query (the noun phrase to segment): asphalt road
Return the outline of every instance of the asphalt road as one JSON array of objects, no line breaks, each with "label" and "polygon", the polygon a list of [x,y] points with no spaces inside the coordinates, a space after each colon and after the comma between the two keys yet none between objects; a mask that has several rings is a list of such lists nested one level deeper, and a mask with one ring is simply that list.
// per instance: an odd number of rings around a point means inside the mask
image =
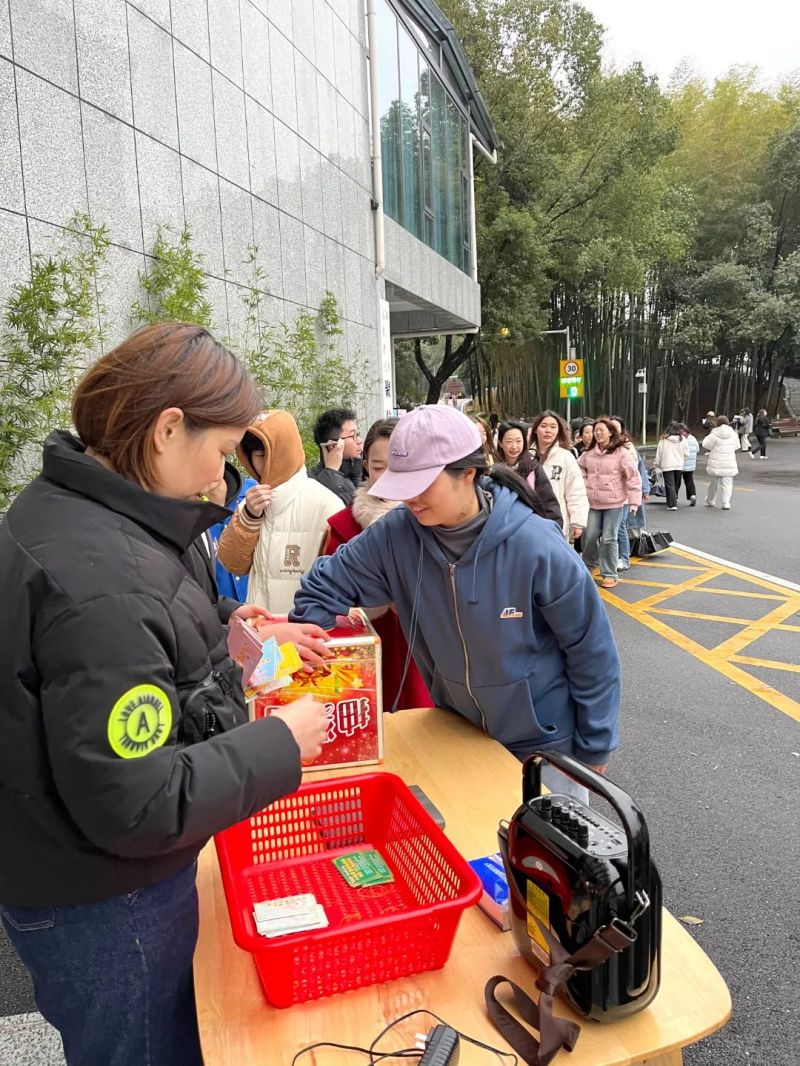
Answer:
[{"label": "asphalt road", "polygon": [[[647,816],[655,856],[664,882],[665,903],[676,916],[693,915],[704,922],[690,930],[724,976],[733,997],[733,1018],[719,1033],[684,1051],[686,1066],[797,1066],[800,1013],[797,973],[800,926],[800,830],[798,815],[799,723],[611,606],[609,612],[622,655],[624,687],[621,747],[609,774],[633,795]],[[660,502],[649,505],[648,528],[668,528],[681,543],[800,584],[800,440],[770,441],[768,461],[750,460],[742,453],[731,512],[703,508],[704,460],[698,468],[699,506],[668,513]],[[35,1010],[28,979],[0,935],[0,1016]]]},{"label": "asphalt road", "polygon": [[769,574],[800,583],[800,437],[768,441],[768,459],[749,460],[747,453],[738,453],[739,476],[735,478],[731,511],[703,507],[703,498],[708,486],[705,456],[699,460],[695,478],[698,491],[697,507],[688,508],[682,486],[678,512],[667,512],[665,502],[652,498],[647,505],[648,527],[669,529],[677,541]]},{"label": "asphalt road", "polygon": [[[609,774],[635,797],[647,815],[656,860],[664,882],[665,904],[675,916],[698,916],[704,923],[689,929],[726,979],[733,999],[733,1018],[721,1032],[684,1051],[685,1066],[796,1066],[800,1059],[800,986],[797,975],[800,941],[800,832],[798,789],[800,776],[800,728],[797,722],[613,608],[608,609],[622,657],[624,687],[621,748]],[[670,529],[676,541],[783,579],[800,583],[800,439],[769,442],[767,460],[752,460],[741,454],[731,511],[711,510],[702,506],[707,480],[702,459],[697,470],[698,506],[690,509],[682,499],[677,512],[667,512],[663,503],[648,504],[648,527]],[[800,636],[795,636],[796,661],[800,661]]]}]

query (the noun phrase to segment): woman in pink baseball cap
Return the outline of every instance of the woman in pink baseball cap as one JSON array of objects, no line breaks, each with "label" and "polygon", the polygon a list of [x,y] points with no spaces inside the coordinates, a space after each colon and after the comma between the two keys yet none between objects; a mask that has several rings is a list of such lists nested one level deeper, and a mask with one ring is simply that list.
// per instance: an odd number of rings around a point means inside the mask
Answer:
[{"label": "woman in pink baseball cap", "polygon": [[330,627],[355,604],[367,607],[393,602],[410,651],[437,705],[462,714],[522,758],[534,749],[564,752],[603,772],[616,744],[620,692],[619,661],[605,610],[591,576],[563,537],[559,524],[541,516],[541,505],[522,478],[499,464],[488,471],[479,430],[464,413],[445,405],[421,406],[400,419],[389,440],[388,467],[368,490],[379,498],[404,502],[331,556],[318,559],[302,581],[290,619]]}]

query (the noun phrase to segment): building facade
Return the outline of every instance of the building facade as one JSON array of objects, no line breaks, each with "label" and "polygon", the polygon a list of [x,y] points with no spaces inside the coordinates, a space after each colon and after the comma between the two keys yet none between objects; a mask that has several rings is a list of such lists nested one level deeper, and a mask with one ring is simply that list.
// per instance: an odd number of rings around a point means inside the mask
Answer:
[{"label": "building facade", "polygon": [[29,271],[31,255],[48,252],[76,211],[108,226],[111,243],[103,292],[109,345],[130,331],[129,315],[160,226],[189,227],[194,248],[201,254],[217,330],[235,342],[245,317],[243,298],[252,279],[248,250],[256,245],[265,274],[266,312],[274,322],[291,321],[301,308],[317,308],[326,289],[338,299],[346,351],[367,361],[370,379],[366,418],[391,408],[391,337],[471,330],[480,325],[480,292],[476,281],[472,189],[473,144],[491,154],[494,134],[455,37],[435,3],[413,0],[0,0],[0,298]]}]

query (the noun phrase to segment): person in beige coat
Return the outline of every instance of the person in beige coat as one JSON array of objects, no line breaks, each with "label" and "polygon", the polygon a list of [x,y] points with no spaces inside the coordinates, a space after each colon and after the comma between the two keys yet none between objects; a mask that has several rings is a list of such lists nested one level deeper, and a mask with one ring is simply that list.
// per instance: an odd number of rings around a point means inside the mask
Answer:
[{"label": "person in beige coat", "polygon": [[332,492],[307,474],[302,440],[295,419],[287,411],[269,411],[248,428],[236,453],[247,472],[260,483],[249,490],[221,537],[218,546],[218,560],[234,575],[249,575],[248,602],[257,604],[275,615],[286,615],[291,608],[302,577],[320,553],[328,532],[327,519],[341,510],[341,500]]}]

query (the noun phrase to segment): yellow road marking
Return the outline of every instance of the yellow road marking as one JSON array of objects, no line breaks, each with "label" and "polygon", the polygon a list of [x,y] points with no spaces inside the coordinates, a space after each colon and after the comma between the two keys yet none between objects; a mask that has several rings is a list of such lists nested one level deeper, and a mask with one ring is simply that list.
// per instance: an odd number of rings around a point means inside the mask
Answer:
[{"label": "yellow road marking", "polygon": [[634,565],[641,566],[699,572],[704,571],[706,567],[690,566],[686,565],[661,562],[651,562],[645,557],[643,558],[632,558],[631,561]]},{"label": "yellow road marking", "polygon": [[[708,561],[707,566],[711,569],[716,569],[718,573],[724,573],[737,578],[771,590],[784,596],[791,595],[790,590],[766,579],[751,575],[738,572],[732,569],[728,570],[721,568],[719,564]],[[684,558],[698,562],[698,557],[693,555],[682,549],[671,547],[669,550]]]},{"label": "yellow road marking", "polygon": [[634,579],[625,579],[625,585],[631,585],[667,589],[676,587],[673,583],[661,582],[656,582]]},{"label": "yellow road marking", "polygon": [[765,668],[800,673],[800,665],[794,664],[790,664],[777,661],[766,660],[754,657],[734,655],[730,659],[731,662]]},{"label": "yellow road marking", "polygon": [[725,595],[744,598],[765,599],[783,602],[784,597],[769,593],[759,593],[707,587],[704,587],[700,590],[703,594],[708,593],[718,595]]},{"label": "yellow road marking", "polygon": [[712,621],[723,622],[741,625],[746,625],[751,620],[696,612],[689,612],[665,608],[652,608],[651,613],[660,615],[673,616],[677,617]]},{"label": "yellow road marking", "polygon": [[654,606],[683,592],[690,591],[696,589],[706,581],[722,575],[723,571],[718,568],[711,569],[670,587],[666,590],[638,601],[637,606],[641,609],[646,609]]},{"label": "yellow road marking", "polygon": [[760,619],[749,624],[739,633],[734,635],[716,647],[716,652],[727,657],[736,655],[747,646],[770,629],[773,623],[783,622],[785,618],[797,612],[800,607],[800,598],[792,597]]},{"label": "yellow road marking", "polygon": [[716,650],[708,650],[660,621],[639,610],[637,605],[628,604],[608,590],[601,590],[601,595],[621,611],[662,636],[683,650],[688,652],[700,661],[794,719],[800,722],[800,704],[792,699],[719,656]]},{"label": "yellow road marking", "polygon": [[[666,561],[650,562],[646,559],[633,560],[638,565],[680,569],[693,572],[693,576],[668,584],[630,579],[625,583],[660,589],[653,594],[630,604],[609,590],[601,590],[601,595],[620,611],[657,633],[708,666],[795,720],[800,721],[800,703],[740,667],[749,665],[792,673],[800,673],[800,665],[741,655],[742,651],[760,637],[774,630],[800,632],[800,625],[787,624],[786,619],[800,612],[800,595],[763,578],[743,574],[725,566],[723,562],[705,562],[685,549],[671,548],[686,564],[672,564]],[[776,604],[757,620],[670,609],[666,604],[684,591],[771,601]],[[710,650],[674,629],[655,615],[723,622],[741,627],[738,631]],[[709,588],[705,583],[721,576],[730,576],[768,592]]]}]

